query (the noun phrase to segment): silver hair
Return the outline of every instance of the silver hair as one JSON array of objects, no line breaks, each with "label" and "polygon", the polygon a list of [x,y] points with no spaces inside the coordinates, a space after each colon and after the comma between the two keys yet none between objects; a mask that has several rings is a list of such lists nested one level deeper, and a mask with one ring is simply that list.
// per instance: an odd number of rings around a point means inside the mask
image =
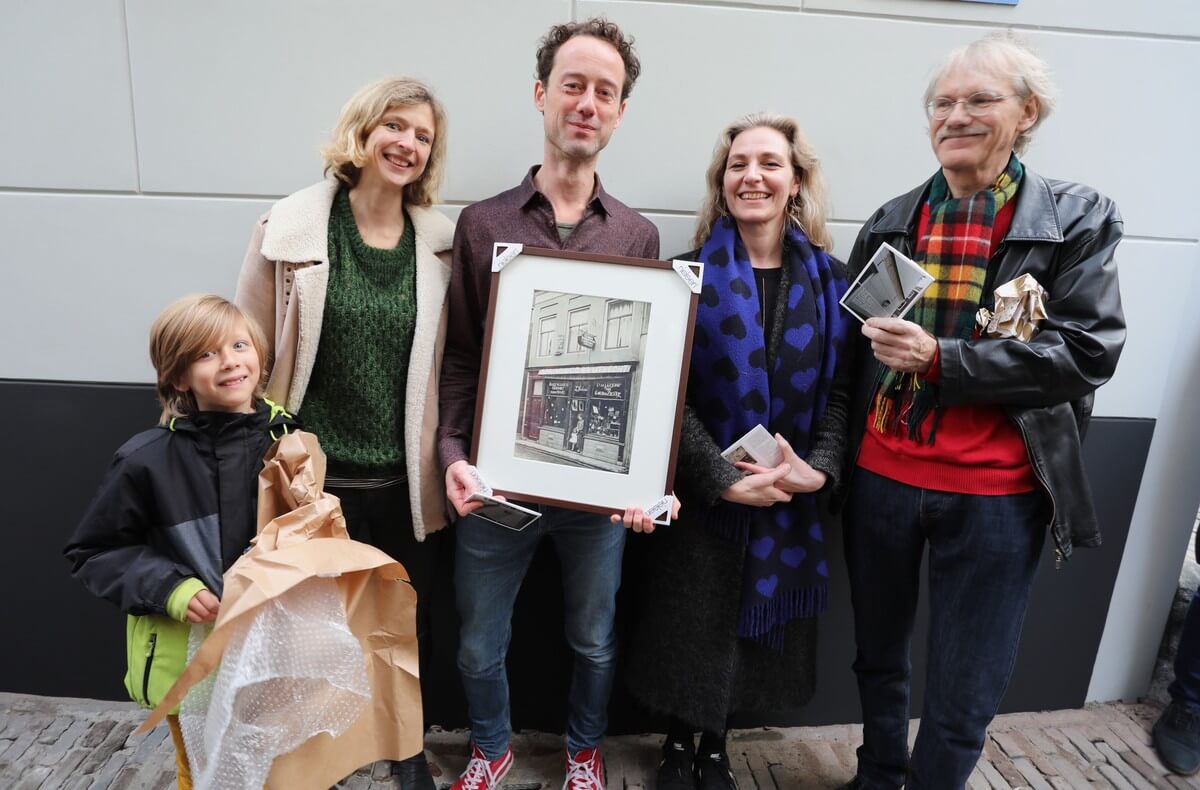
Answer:
[{"label": "silver hair", "polygon": [[934,72],[925,91],[924,100],[926,104],[934,98],[937,84],[951,70],[958,69],[1002,75],[1010,80],[1014,93],[1025,99],[1035,97],[1038,107],[1038,117],[1032,126],[1019,134],[1014,144],[1014,150],[1020,156],[1028,147],[1036,130],[1055,108],[1057,91],[1051,79],[1048,64],[1034,53],[1028,43],[1010,31],[992,34],[952,50]]}]

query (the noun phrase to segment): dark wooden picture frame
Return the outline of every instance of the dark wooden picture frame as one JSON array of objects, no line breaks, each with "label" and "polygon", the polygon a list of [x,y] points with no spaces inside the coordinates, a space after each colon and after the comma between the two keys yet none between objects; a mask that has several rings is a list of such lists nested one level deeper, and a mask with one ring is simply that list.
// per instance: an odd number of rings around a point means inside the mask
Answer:
[{"label": "dark wooden picture frame", "polygon": [[665,523],[672,491],[703,264],[687,261],[662,261],[527,247],[517,244],[495,244],[470,461],[493,492],[514,500],[614,514],[629,506],[641,506],[660,523]]}]

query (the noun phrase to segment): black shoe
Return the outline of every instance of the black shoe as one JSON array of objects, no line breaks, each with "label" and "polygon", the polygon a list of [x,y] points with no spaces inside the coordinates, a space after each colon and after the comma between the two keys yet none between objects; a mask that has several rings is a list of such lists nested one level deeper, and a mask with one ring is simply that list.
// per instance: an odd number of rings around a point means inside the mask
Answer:
[{"label": "black shoe", "polygon": [[411,757],[400,761],[396,761],[393,765],[393,772],[398,779],[401,790],[437,790],[427,761],[423,752]]},{"label": "black shoe", "polygon": [[662,759],[656,773],[656,790],[695,790],[696,786],[693,776],[692,767],[695,754],[694,746],[691,741],[679,742],[668,739],[662,746]]},{"label": "black shoe", "polygon": [[738,790],[738,786],[732,772],[728,756],[725,752],[706,754],[697,754],[693,764],[697,790]]},{"label": "black shoe", "polygon": [[1155,723],[1152,729],[1153,744],[1159,757],[1167,768],[1179,775],[1190,776],[1200,771],[1200,711],[1177,702],[1172,702],[1166,708]]}]

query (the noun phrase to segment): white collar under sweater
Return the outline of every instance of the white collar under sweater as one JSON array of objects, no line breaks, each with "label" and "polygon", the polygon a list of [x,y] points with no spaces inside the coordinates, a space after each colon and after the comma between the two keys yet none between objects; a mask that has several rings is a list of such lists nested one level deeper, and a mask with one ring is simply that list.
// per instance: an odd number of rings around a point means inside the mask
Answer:
[{"label": "white collar under sweater", "polygon": [[[333,201],[341,182],[330,177],[282,198],[273,207],[265,227],[261,252],[267,260],[295,263],[319,262],[328,264],[328,225]],[[425,207],[406,206],[405,210],[413,222],[417,245],[427,247],[429,252],[435,254],[450,250],[453,240],[454,224],[436,209]]]}]

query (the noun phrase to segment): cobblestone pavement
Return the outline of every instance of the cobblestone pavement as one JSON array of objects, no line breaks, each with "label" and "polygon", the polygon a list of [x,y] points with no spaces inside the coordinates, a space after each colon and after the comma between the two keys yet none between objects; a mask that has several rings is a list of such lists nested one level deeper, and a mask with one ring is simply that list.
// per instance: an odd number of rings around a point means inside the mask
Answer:
[{"label": "cobblestone pavement", "polygon": [[[144,736],[130,736],[145,713],[131,704],[0,693],[0,788],[7,790],[154,790],[173,786],[173,748],[165,725]],[[1111,703],[1074,710],[1000,716],[994,721],[982,758],[967,787],[975,790],[1107,788],[1142,790],[1153,788],[1200,788],[1200,778],[1186,779],[1169,774],[1150,748],[1148,730],[1158,712],[1157,706]],[[852,777],[855,749],[860,740],[859,727],[847,725],[806,728],[740,730],[731,734],[730,751],[741,790],[803,790],[835,787]],[[527,732],[514,738],[515,764],[505,783],[510,790],[560,787],[562,780],[562,749],[560,737]],[[611,790],[652,790],[659,735],[611,737],[604,746]],[[468,759],[465,732],[430,732],[426,743],[440,788],[448,785]],[[347,790],[380,790],[398,787],[386,763],[366,767],[340,783]]]}]

